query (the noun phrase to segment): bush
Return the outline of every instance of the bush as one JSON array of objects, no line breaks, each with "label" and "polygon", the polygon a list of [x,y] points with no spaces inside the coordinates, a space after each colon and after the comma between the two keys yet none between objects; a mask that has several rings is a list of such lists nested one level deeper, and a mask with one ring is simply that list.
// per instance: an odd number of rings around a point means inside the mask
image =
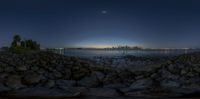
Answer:
[{"label": "bush", "polygon": [[29,51],[33,51],[40,50],[40,46],[37,42],[32,40],[33,39],[25,40],[21,40],[21,37],[19,35],[15,35],[13,38],[12,45],[11,43],[10,51],[14,53],[25,53]]}]

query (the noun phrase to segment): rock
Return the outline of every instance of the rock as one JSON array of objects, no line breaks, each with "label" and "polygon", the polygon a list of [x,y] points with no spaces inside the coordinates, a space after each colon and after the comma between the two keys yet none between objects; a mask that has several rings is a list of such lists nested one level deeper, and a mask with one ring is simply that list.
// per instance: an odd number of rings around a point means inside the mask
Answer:
[{"label": "rock", "polygon": [[187,74],[187,71],[183,69],[181,71],[181,75],[183,75]]},{"label": "rock", "polygon": [[140,75],[135,77],[136,80],[141,79],[145,76],[144,75]]},{"label": "rock", "polygon": [[17,75],[12,75],[8,76],[8,77],[5,83],[8,87],[14,89],[18,89],[24,87],[21,82],[21,77]]},{"label": "rock", "polygon": [[27,69],[27,67],[23,65],[19,66],[16,66],[17,71],[26,71]]},{"label": "rock", "polygon": [[39,70],[39,67],[37,66],[33,66],[32,65],[31,70],[35,71],[39,73],[43,73],[43,71]]},{"label": "rock", "polygon": [[71,70],[72,76],[71,78],[74,80],[79,80],[87,76],[89,76],[91,71],[86,67],[82,67],[74,65],[74,67],[72,67],[72,72]]},{"label": "rock", "polygon": [[193,72],[188,72],[186,75],[190,77],[196,76],[195,75],[195,73]]},{"label": "rock", "polygon": [[15,71],[14,68],[15,67],[9,66],[7,67],[5,67],[4,70],[6,72],[11,72]]},{"label": "rock", "polygon": [[180,87],[181,84],[177,81],[173,80],[164,80],[162,81],[161,81],[160,85],[162,86],[160,87],[167,88],[176,88]]},{"label": "rock", "polygon": [[163,69],[162,68],[161,73],[162,78],[167,79],[174,79],[174,80],[179,78],[179,75],[175,75],[165,69]]},{"label": "rock", "polygon": [[78,85],[86,87],[94,87],[98,85],[98,81],[95,75],[91,75],[91,76],[86,77],[82,79],[79,81],[78,80]]},{"label": "rock", "polygon": [[136,81],[131,84],[130,89],[133,90],[143,90],[148,88],[151,87],[151,86],[153,82],[151,79],[145,78],[147,79],[141,79]]},{"label": "rock", "polygon": [[74,93],[60,89],[52,88],[52,89],[41,87],[35,87],[31,88],[27,88],[15,91],[16,92],[11,93],[12,96],[28,97],[64,97],[68,98],[67,97],[71,98],[76,97],[80,97],[80,92],[74,92]]},{"label": "rock", "polygon": [[72,80],[58,80],[57,79],[56,84],[59,88],[65,88],[72,87],[76,85],[76,81]]},{"label": "rock", "polygon": [[64,68],[64,72],[63,70],[64,73],[63,78],[66,79],[70,79],[71,75],[71,70],[67,68]]},{"label": "rock", "polygon": [[69,65],[69,66],[74,64],[74,62],[72,61],[68,61],[64,63],[67,65]]},{"label": "rock", "polygon": [[37,74],[33,73],[31,74],[29,74],[25,75],[24,79],[24,83],[28,85],[31,85],[39,83],[41,79],[41,76]]},{"label": "rock", "polygon": [[144,90],[136,91],[123,91],[125,90],[121,91],[124,93],[124,96],[129,97],[137,97],[142,98],[146,97],[150,98],[150,96],[148,96],[146,92]]},{"label": "rock", "polygon": [[[40,69],[37,71],[35,72],[38,72],[40,74],[44,74],[45,72],[45,70],[41,68],[42,69]],[[36,67],[35,66],[35,68],[36,68]]]},{"label": "rock", "polygon": [[104,85],[104,88],[115,88],[116,89],[121,88],[125,88],[127,86],[125,84],[121,83],[115,83],[117,84],[112,84]]},{"label": "rock", "polygon": [[[4,71],[4,67],[3,67],[0,65],[0,73]],[[1,64],[1,63],[0,63]]]},{"label": "rock", "polygon": [[61,73],[57,71],[56,71],[54,72],[53,73],[54,77],[57,78],[61,78],[63,76],[62,73]]},{"label": "rock", "polygon": [[8,79],[9,74],[7,73],[0,73],[0,82],[4,82],[7,77]]},{"label": "rock", "polygon": [[47,88],[51,88],[55,86],[55,81],[53,80],[48,80],[45,84],[45,85]]},{"label": "rock", "polygon": [[57,66],[55,66],[56,70],[59,71],[63,71],[64,67],[65,66],[60,64]]},{"label": "rock", "polygon": [[198,73],[200,73],[200,65],[196,65],[194,68],[194,70]]},{"label": "rock", "polygon": [[110,73],[108,74],[107,74],[105,78],[103,80],[103,84],[106,85],[116,83],[120,83],[122,80],[120,77],[119,78],[117,73]]},{"label": "rock", "polygon": [[96,77],[98,80],[102,80],[105,76],[102,72],[95,71],[92,75],[96,75]]},{"label": "rock", "polygon": [[170,90],[171,93],[176,94],[177,94],[181,97],[182,95],[182,97],[187,96],[196,97],[193,95],[198,94],[200,93],[200,86],[196,84],[192,84],[194,85],[184,86],[183,86],[179,88],[174,88]]},{"label": "rock", "polygon": [[158,77],[160,76],[156,73],[154,73],[149,76],[154,79],[160,78]]},{"label": "rock", "polygon": [[87,96],[91,96],[102,97],[116,97],[121,95],[115,90],[110,88],[90,88],[88,93],[86,93]]},{"label": "rock", "polygon": [[0,92],[9,91],[11,89],[5,86],[1,83],[0,84]]},{"label": "rock", "polygon": [[75,93],[80,93],[80,94],[85,96],[86,94],[86,92],[87,94],[89,90],[87,88],[83,87],[67,87],[62,90],[65,90],[66,92]]}]

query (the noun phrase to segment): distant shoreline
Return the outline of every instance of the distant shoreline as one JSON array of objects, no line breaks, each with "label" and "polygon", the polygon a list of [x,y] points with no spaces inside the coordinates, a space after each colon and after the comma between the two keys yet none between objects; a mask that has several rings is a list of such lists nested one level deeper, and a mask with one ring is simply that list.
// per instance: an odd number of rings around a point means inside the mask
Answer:
[{"label": "distant shoreline", "polygon": [[176,48],[178,49],[174,48],[167,48],[153,49],[154,48],[150,49],[149,48],[145,49],[124,49],[110,48],[45,48],[48,49],[59,49],[72,50],[136,50],[149,51],[157,51],[170,50],[200,50],[200,49],[196,48]]}]

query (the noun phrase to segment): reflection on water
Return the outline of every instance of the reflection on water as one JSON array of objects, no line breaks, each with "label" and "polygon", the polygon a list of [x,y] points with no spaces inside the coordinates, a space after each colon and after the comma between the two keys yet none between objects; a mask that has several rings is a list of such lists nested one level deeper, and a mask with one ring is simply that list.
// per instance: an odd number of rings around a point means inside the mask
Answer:
[{"label": "reflection on water", "polygon": [[63,48],[55,48],[53,49],[47,49],[47,51],[50,51],[55,53],[64,55],[65,53],[65,49]]},{"label": "reflection on water", "polygon": [[102,57],[107,56],[105,57],[121,56],[129,55],[140,56],[173,56],[183,54],[194,52],[200,51],[200,50],[190,50],[186,49],[182,50],[94,50],[88,49],[90,50],[83,49],[85,50],[81,49],[67,49],[59,52],[63,52],[60,54],[63,54],[67,56],[72,56],[87,57],[102,56]]}]

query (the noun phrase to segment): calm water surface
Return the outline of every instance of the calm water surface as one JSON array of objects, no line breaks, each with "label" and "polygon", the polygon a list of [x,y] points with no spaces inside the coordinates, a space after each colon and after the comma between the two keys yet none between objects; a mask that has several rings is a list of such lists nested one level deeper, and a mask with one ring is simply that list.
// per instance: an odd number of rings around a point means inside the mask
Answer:
[{"label": "calm water surface", "polygon": [[110,57],[123,56],[127,55],[142,56],[174,56],[178,55],[183,54],[194,52],[199,52],[200,50],[85,50],[85,49],[83,50],[79,49],[71,50],[67,49],[67,50],[61,52],[65,55],[68,56],[88,57]]}]

